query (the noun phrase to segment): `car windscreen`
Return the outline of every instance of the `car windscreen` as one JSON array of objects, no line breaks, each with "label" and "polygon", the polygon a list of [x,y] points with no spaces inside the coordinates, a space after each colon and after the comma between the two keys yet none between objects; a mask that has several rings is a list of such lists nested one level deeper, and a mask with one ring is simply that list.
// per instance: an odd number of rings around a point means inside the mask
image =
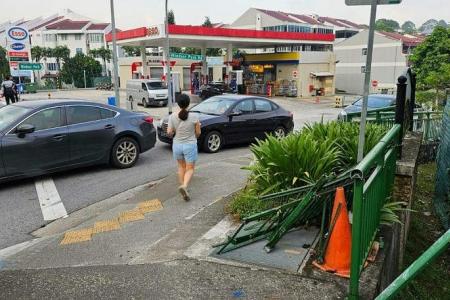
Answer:
[{"label": "car windscreen", "polygon": [[[373,108],[380,108],[387,107],[393,105],[393,99],[388,98],[378,97],[369,96],[368,101],[368,107]],[[362,106],[362,103],[363,99],[361,98],[352,104],[355,106]]]},{"label": "car windscreen", "polygon": [[21,118],[31,111],[31,108],[24,107],[12,105],[7,105],[9,106],[5,106],[0,109],[0,131],[4,131],[6,129]]},{"label": "car windscreen", "polygon": [[166,87],[163,84],[163,82],[147,82],[147,86],[149,90],[163,89]]},{"label": "car windscreen", "polygon": [[213,97],[208,99],[193,107],[193,108],[189,111],[202,113],[206,114],[219,115],[224,113],[235,103],[237,103],[235,101],[230,99],[219,97]]}]

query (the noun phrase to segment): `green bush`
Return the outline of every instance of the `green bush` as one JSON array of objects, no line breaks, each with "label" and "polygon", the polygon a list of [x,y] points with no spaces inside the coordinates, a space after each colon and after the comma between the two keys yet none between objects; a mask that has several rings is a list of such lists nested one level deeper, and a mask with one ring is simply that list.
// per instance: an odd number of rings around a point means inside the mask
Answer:
[{"label": "green bush", "polygon": [[[274,203],[269,203],[258,200],[258,196],[260,196],[314,183],[325,175],[340,174],[356,164],[359,127],[358,123],[331,122],[327,123],[316,123],[307,125],[300,131],[281,139],[270,136],[250,147],[255,157],[254,163],[245,169],[250,170],[249,183],[246,189],[236,196],[229,207],[231,213],[243,217],[274,206]],[[387,128],[381,125],[368,124],[366,128],[366,140],[364,152],[366,155],[387,132]]]}]

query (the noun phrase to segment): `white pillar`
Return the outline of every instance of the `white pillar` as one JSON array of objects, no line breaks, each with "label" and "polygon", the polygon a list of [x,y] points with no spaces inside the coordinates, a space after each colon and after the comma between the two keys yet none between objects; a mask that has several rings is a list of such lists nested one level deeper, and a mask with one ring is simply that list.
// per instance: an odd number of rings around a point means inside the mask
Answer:
[{"label": "white pillar", "polygon": [[145,46],[141,46],[140,48],[142,63],[142,74],[145,78],[148,74],[149,75],[147,63],[146,48]]},{"label": "white pillar", "polygon": [[[233,46],[231,43],[227,45],[227,61],[230,62],[232,61],[233,57]],[[232,70],[232,66],[230,65],[228,65],[226,69],[226,73],[228,77],[228,81],[229,79],[230,71]]]},{"label": "white pillar", "polygon": [[202,46],[201,50],[202,60],[202,66],[201,70],[203,81],[201,83],[203,84],[205,82],[208,75],[208,70],[206,58],[206,46]]}]

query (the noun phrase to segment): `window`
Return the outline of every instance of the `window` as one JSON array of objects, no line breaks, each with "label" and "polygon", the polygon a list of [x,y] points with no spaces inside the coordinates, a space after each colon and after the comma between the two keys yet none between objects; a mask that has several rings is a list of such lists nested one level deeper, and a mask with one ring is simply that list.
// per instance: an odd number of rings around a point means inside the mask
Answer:
[{"label": "window", "polygon": [[367,55],[367,48],[363,48],[362,51],[362,55],[365,56]]},{"label": "window", "polygon": [[0,131],[4,131],[5,130],[14,123],[18,119],[26,115],[30,110],[29,108],[11,105],[7,106],[3,106],[0,110]]},{"label": "window", "polygon": [[208,99],[193,107],[190,111],[204,113],[204,114],[219,115],[227,111],[235,102],[235,101],[230,99],[219,97],[221,96],[216,96]]},{"label": "window", "polygon": [[83,52],[82,48],[76,48],[76,54],[82,54]]},{"label": "window", "polygon": [[107,109],[100,109],[101,117],[103,119],[107,119],[115,117],[117,113],[114,111]]},{"label": "window", "polygon": [[165,89],[165,87],[162,81],[155,81],[151,82],[147,82],[147,86],[149,90],[152,90]]},{"label": "window", "polygon": [[61,42],[62,41],[66,41],[68,39],[68,35],[66,34],[61,34],[60,37]]},{"label": "window", "polygon": [[86,106],[69,106],[67,109],[67,117],[68,123],[69,125],[82,123],[94,121],[102,119],[101,113],[100,112],[100,108],[96,107]]},{"label": "window", "polygon": [[75,40],[81,40],[82,36],[82,34],[75,34]]},{"label": "window", "polygon": [[244,100],[237,104],[233,110],[233,112],[238,112],[244,114],[249,114],[253,113],[253,100]]},{"label": "window", "polygon": [[47,63],[47,70],[50,71],[57,71],[57,64],[55,63]]},{"label": "window", "polygon": [[55,42],[56,40],[56,35],[54,34],[44,34],[44,40],[47,42]]},{"label": "window", "polygon": [[145,92],[147,89],[147,87],[145,83],[142,83],[141,87]]},{"label": "window", "polygon": [[95,33],[97,34],[89,34],[89,42],[94,43],[102,43],[103,41],[103,34],[99,34]]},{"label": "window", "polygon": [[52,108],[48,109],[38,112],[27,119],[21,124],[29,124],[35,126],[35,131],[42,130],[59,127],[63,126],[64,124],[62,120],[61,108]]},{"label": "window", "polygon": [[272,111],[272,106],[270,102],[265,100],[257,99],[255,101],[255,112],[258,113],[264,112],[268,112]]}]

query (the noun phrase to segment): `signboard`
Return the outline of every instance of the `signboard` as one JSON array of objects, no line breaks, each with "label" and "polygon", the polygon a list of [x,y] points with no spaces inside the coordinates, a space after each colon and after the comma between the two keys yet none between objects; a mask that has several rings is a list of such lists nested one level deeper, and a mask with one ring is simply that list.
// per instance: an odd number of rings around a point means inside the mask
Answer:
[{"label": "signboard", "polygon": [[146,34],[148,37],[163,37],[165,34],[165,26],[163,25],[157,25],[149,27],[148,27],[146,31],[147,31]]},{"label": "signboard", "polygon": [[[177,61],[170,61],[170,67],[171,67],[175,66],[176,62]],[[166,61],[161,61],[161,63],[164,67],[166,65]]]},{"label": "signboard", "polygon": [[[6,37],[6,43],[8,51],[8,58],[10,62],[10,72],[12,76],[26,76],[31,77],[33,73],[29,70],[38,70],[36,66],[24,69],[19,66],[22,65],[18,62],[30,62],[30,51],[29,34],[27,29],[19,26],[13,26],[8,29]],[[39,71],[42,67],[40,65]]]},{"label": "signboard", "polygon": [[292,78],[297,79],[298,77],[298,70],[293,70],[292,73]]},{"label": "signboard", "polygon": [[201,61],[203,57],[202,56],[202,55],[191,54],[181,53],[170,53],[170,58],[176,58],[181,59],[192,60]]},{"label": "signboard", "polygon": [[36,71],[42,70],[42,64],[38,63],[31,63],[25,62],[27,63],[19,63],[19,70]]},{"label": "signboard", "polygon": [[376,80],[372,80],[372,87],[377,87],[378,85],[378,81]]},{"label": "signboard", "polygon": [[[349,6],[366,5],[370,5],[372,4],[372,0],[345,0],[346,5]],[[378,0],[377,3],[379,5],[400,4],[402,0]]]},{"label": "signboard", "polygon": [[208,67],[209,66],[222,66],[224,64],[224,60],[222,56],[218,57],[207,57],[206,59]]}]

